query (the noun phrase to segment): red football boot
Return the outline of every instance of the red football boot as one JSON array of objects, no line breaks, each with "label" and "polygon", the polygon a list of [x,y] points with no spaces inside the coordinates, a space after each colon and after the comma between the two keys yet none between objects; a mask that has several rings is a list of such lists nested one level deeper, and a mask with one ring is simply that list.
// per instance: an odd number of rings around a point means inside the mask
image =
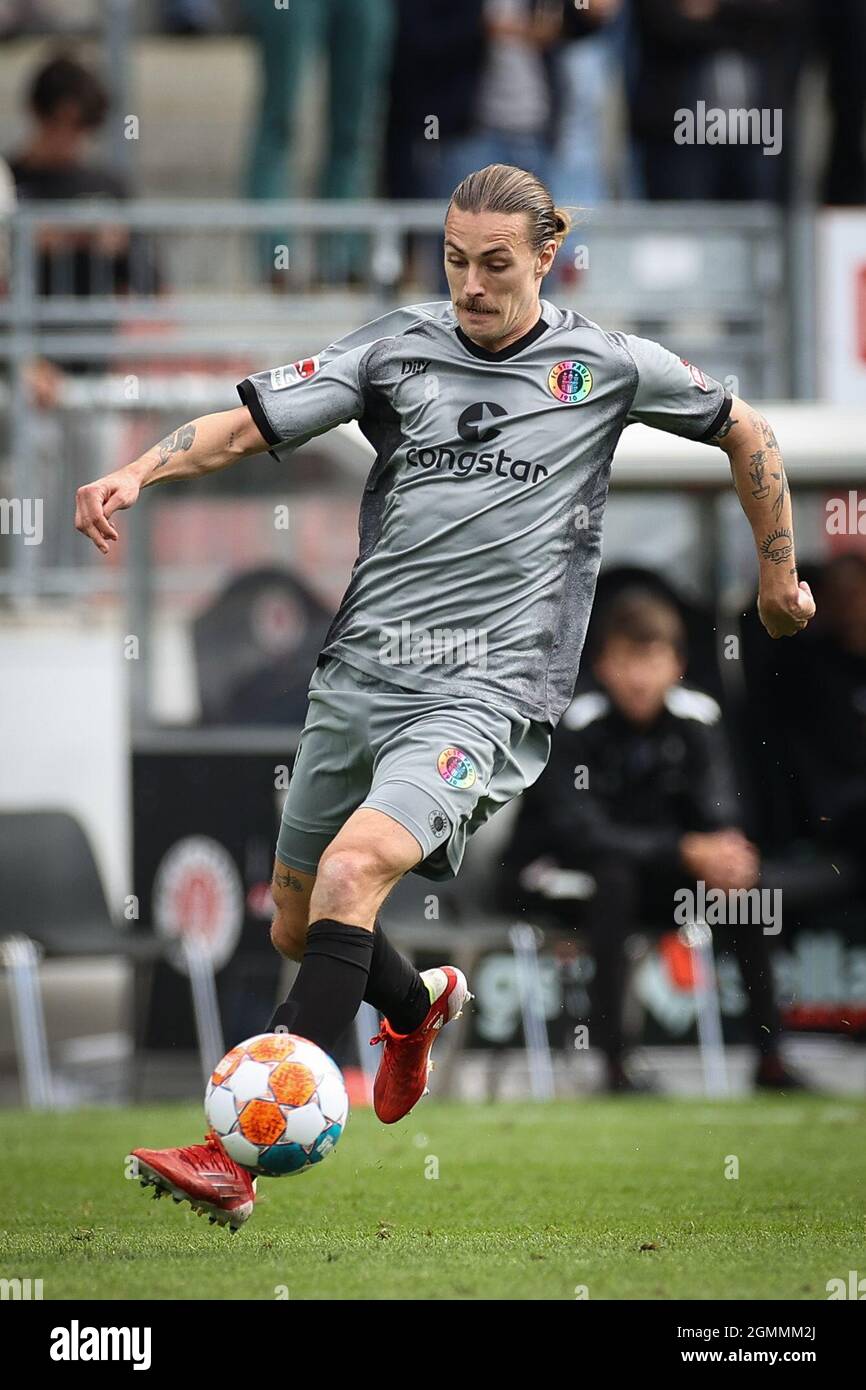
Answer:
[{"label": "red football boot", "polygon": [[423,1023],[411,1033],[402,1035],[394,1032],[386,1019],[382,1019],[381,1031],[371,1041],[371,1046],[383,1041],[384,1048],[374,1085],[373,1099],[376,1116],[387,1125],[402,1119],[428,1090],[427,1083],[432,1066],[429,1055],[439,1031],[445,1024],[460,1016],[466,1001],[472,998],[464,974],[454,967],[445,966],[422,972],[422,977],[430,990],[433,1002]]},{"label": "red football boot", "polygon": [[154,1185],[156,1198],[170,1193],[177,1203],[187,1199],[195,1212],[208,1215],[210,1222],[226,1226],[234,1233],[251,1215],[255,1201],[255,1181],[252,1174],[231,1159],[213,1133],[208,1131],[204,1143],[180,1148],[158,1150],[142,1149],[133,1150],[142,1186]]}]

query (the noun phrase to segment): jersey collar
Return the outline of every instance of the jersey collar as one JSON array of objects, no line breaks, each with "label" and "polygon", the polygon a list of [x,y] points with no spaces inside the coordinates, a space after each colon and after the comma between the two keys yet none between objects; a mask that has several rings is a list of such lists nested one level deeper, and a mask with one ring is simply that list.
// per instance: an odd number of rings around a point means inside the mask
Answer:
[{"label": "jersey collar", "polygon": [[511,344],[497,351],[491,351],[477,344],[466,335],[458,323],[455,327],[456,336],[467,351],[480,360],[488,362],[499,362],[507,360],[527,348],[539,338],[547,329],[549,325],[542,314],[531,329],[521,337]]}]

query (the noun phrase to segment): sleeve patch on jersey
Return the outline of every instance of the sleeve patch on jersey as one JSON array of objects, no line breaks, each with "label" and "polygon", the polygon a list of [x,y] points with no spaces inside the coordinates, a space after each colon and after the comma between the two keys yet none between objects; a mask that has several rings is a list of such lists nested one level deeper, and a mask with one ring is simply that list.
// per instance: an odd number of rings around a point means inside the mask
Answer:
[{"label": "sleeve patch on jersey", "polygon": [[669,690],[665,699],[665,704],[670,713],[680,718],[689,718],[707,725],[713,725],[721,719],[721,708],[713,698],[701,691],[681,686],[674,686]]},{"label": "sleeve patch on jersey", "polygon": [[281,366],[271,370],[270,375],[270,383],[272,391],[279,391],[313,376],[319,370],[320,362],[318,355],[285,366]]},{"label": "sleeve patch on jersey", "polygon": [[679,359],[686,366],[695,385],[702,391],[707,393],[711,390],[710,386],[701,370],[684,358]]}]

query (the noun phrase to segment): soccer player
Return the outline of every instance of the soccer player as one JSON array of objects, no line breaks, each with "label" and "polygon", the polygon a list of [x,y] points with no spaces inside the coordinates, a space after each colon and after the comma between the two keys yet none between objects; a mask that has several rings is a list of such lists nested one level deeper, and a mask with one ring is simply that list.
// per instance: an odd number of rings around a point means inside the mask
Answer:
[{"label": "soccer player", "polygon": [[[377,451],[361,502],[359,555],[310,684],[309,705],[276,845],[272,941],[301,967],[289,996],[270,1022],[331,1049],[365,999],[381,1013],[383,1052],[373,1092],[377,1117],[392,1124],[410,1111],[425,1091],[435,1033],[462,1011],[468,983],[451,965],[420,973],[386,940],[376,913],[397,881],[410,870],[436,880],[457,874],[469,834],[538,777],[548,757],[552,729],[571,700],[600,561],[602,521],[613,454],[623,428],[632,420],[723,448],[759,551],[761,620],[772,638],[795,634],[814,614],[812,596],[796,572],[791,501],[777,441],[768,422],[717,382],[656,343],[599,326],[538,296],[570,224],[536,176],[513,166],[492,165],[466,176],[446,209],[444,254],[451,300],[395,310],[306,360],[257,373],[239,385],[242,406],[186,423],[124,468],[79,490],[75,525],[105,554],[118,539],[113,513],[133,504],[144,486],[208,474],[268,448],[280,460],[312,437],[353,418]],[[250,1215],[255,1197],[251,1178],[210,1138],[205,1145],[138,1153],[143,1176],[235,1229]]]}]

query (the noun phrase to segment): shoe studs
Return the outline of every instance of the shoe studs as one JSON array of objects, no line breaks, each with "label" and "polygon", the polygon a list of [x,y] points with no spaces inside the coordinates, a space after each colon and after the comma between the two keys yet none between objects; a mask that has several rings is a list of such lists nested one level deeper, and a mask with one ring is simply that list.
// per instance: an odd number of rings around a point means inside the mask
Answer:
[{"label": "shoe studs", "polygon": [[179,1205],[188,1200],[192,1212],[199,1216],[207,1216],[209,1224],[225,1227],[235,1235],[239,1229],[239,1225],[234,1224],[228,1215],[223,1219],[217,1214],[211,1213],[207,1207],[193,1202],[190,1198],[176,1195],[167,1188],[160,1185],[154,1176],[141,1176],[139,1180],[142,1188],[153,1187],[152,1199],[157,1201],[171,1194],[173,1203]]},{"label": "shoe studs", "polygon": [[463,1016],[466,1006],[475,999],[475,995],[467,991],[463,1003],[459,1012],[455,1015],[455,1019]]}]

